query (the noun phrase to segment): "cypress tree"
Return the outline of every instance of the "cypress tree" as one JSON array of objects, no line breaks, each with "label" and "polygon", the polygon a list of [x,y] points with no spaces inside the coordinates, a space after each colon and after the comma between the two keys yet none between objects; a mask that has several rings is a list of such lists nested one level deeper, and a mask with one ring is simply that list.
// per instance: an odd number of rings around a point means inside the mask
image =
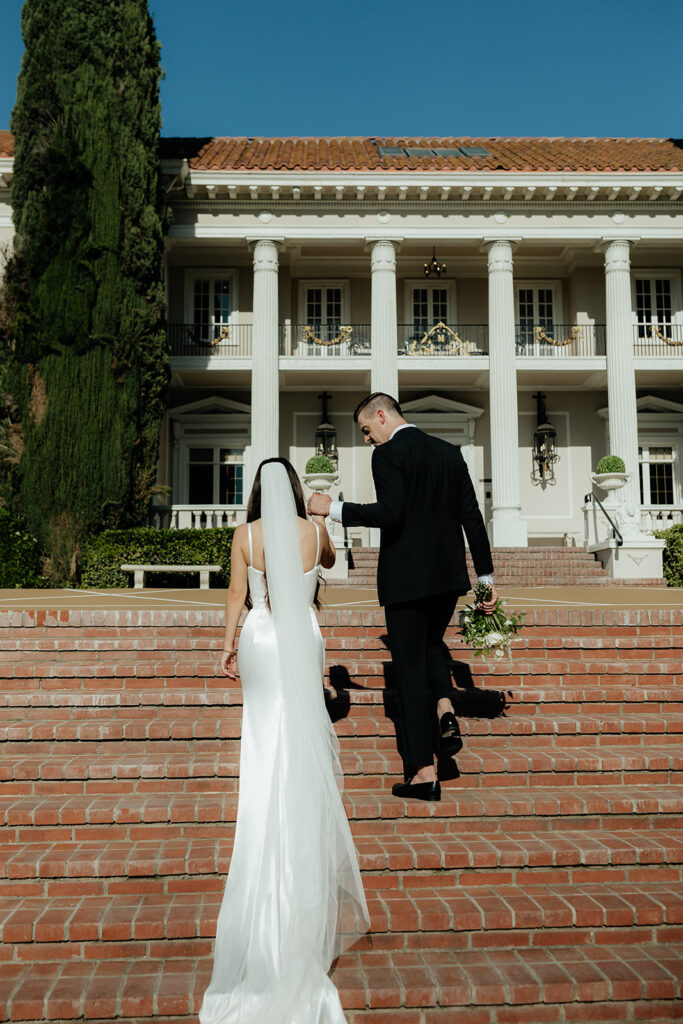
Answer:
[{"label": "cypress tree", "polygon": [[12,479],[15,506],[50,556],[48,568],[54,582],[72,577],[81,540],[101,528],[137,525],[144,521],[156,475],[159,429],[165,411],[169,372],[163,317],[163,200],[158,153],[161,118],[159,47],[144,0],[28,0],[21,13],[25,48],[12,123],[16,146],[12,193],[16,245],[7,270],[9,360],[7,388],[19,422]]}]

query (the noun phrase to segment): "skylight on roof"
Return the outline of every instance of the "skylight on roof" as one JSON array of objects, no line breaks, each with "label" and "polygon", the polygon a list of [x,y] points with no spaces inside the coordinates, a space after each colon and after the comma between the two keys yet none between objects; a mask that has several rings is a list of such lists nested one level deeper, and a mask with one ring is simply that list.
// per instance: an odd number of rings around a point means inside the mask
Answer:
[{"label": "skylight on roof", "polygon": [[405,147],[393,145],[384,145],[376,144],[379,157],[411,157],[420,158],[439,157],[443,158],[456,157],[486,157],[492,155],[483,147]]},{"label": "skylight on roof", "polygon": [[481,156],[490,156],[489,151],[482,147],[461,147],[463,154],[470,157]]}]

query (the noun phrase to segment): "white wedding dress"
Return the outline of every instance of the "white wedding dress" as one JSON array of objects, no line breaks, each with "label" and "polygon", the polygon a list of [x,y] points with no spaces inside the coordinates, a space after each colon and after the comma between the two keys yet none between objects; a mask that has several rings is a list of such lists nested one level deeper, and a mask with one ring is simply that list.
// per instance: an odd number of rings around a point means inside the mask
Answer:
[{"label": "white wedding dress", "polygon": [[249,565],[248,578],[253,605],[241,630],[238,659],[243,695],[239,803],[234,848],[218,922],[213,973],[199,1016],[200,1024],[343,1024],[345,1018],[336,988],[328,976],[333,959],[370,927],[356,853],[342,802],[337,740],[325,707],[323,689],[324,643],[312,606],[320,567],[303,572],[293,495],[283,466],[267,463],[262,469],[262,513],[266,574]]}]

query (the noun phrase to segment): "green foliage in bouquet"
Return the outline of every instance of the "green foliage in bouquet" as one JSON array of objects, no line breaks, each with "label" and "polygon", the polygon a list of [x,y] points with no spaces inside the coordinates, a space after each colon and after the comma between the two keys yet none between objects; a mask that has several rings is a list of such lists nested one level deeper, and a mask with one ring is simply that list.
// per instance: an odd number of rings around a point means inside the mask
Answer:
[{"label": "green foliage in bouquet", "polygon": [[617,473],[626,473],[625,463],[620,457],[613,455],[607,455],[602,458],[597,465],[596,474]]},{"label": "green foliage in bouquet", "polygon": [[138,525],[145,520],[156,479],[160,427],[165,411],[169,376],[162,278],[164,205],[159,156],[161,114],[159,46],[145,0],[61,0],[25,0],[21,17],[25,46],[11,126],[17,142],[11,193],[16,238],[6,277],[8,367],[3,386],[15,411],[12,450],[4,459],[1,476],[9,474],[12,503],[48,555],[47,563],[53,583],[74,579],[79,547],[86,537],[103,528]]},{"label": "green foliage in bouquet", "polygon": [[480,655],[485,658],[492,654],[495,658],[511,657],[511,641],[522,629],[526,612],[506,612],[503,600],[498,598],[494,612],[488,615],[480,608],[480,603],[490,600],[492,593],[491,587],[487,584],[478,583],[474,589],[475,603],[465,607],[461,615],[461,620],[465,642],[472,647],[475,657]]},{"label": "green foliage in bouquet", "polygon": [[41,588],[48,585],[48,581],[42,574],[42,556],[39,543],[18,519],[11,515],[6,509],[0,508],[0,587],[7,588]]},{"label": "green foliage in bouquet", "polygon": [[655,536],[665,540],[666,544],[663,554],[663,567],[664,575],[669,587],[683,587],[683,524],[677,524],[663,531],[656,532]]},{"label": "green foliage in bouquet", "polygon": [[324,455],[316,455],[311,457],[306,464],[305,472],[308,474],[319,473],[331,473],[335,472],[335,466],[331,459]]},{"label": "green foliage in bouquet", "polygon": [[[168,565],[197,564],[216,564],[222,566],[222,572],[212,574],[211,581],[214,586],[227,587],[230,579],[230,557],[234,528],[222,528],[171,530],[160,530],[149,528],[104,531],[84,543],[79,559],[80,583],[81,587],[127,588],[131,586],[132,573],[120,571],[121,564],[163,564]],[[160,574],[152,576],[155,585],[196,586],[197,574],[174,573],[165,578]]]}]

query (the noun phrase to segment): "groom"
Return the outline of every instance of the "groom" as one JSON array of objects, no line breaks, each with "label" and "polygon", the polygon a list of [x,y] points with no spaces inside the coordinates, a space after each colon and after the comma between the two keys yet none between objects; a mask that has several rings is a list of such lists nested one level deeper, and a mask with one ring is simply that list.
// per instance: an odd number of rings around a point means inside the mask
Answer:
[{"label": "groom", "polygon": [[[451,680],[443,636],[455,610],[457,599],[470,589],[465,559],[464,529],[479,580],[493,585],[491,551],[484,523],[466,465],[458,448],[407,423],[396,400],[384,393],[374,393],[363,399],[353,414],[367,444],[373,444],[372,469],[377,499],[375,503],[332,502],[329,496],[316,493],[308,501],[308,514],[328,516],[346,526],[380,527],[381,535],[377,582],[379,602],[384,606],[389,646],[392,656],[404,734],[404,762],[406,782],[394,784],[392,792],[397,796],[439,801],[440,787],[435,770],[432,742],[432,724],[435,701],[440,724],[441,754],[456,753],[457,727],[450,698]],[[498,597],[493,588],[491,600],[481,606],[490,615]]]}]

